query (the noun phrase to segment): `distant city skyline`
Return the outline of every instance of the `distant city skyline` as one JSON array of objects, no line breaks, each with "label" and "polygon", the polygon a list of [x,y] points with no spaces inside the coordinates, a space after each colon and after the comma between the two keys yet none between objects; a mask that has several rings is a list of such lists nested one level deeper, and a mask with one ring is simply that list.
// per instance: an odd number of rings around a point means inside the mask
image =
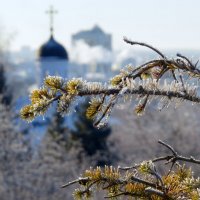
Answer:
[{"label": "distant city skyline", "polygon": [[99,1],[91,0],[75,0],[71,1],[67,0],[19,0],[0,0],[0,28],[5,29],[2,34],[11,34],[15,35],[11,43],[10,50],[18,50],[23,46],[29,46],[34,49],[37,50],[41,44],[48,40],[49,36],[49,18],[44,12],[49,9],[50,4],[59,12],[55,17],[55,38],[69,49],[71,44],[71,35],[76,33],[81,30],[85,30],[90,29],[97,24],[107,33],[112,34],[113,40],[113,49],[125,48],[127,45],[122,42],[123,35],[134,40],[147,42],[159,48],[166,49],[200,49],[200,0],[169,0],[165,1],[157,0],[111,0],[103,0]]}]

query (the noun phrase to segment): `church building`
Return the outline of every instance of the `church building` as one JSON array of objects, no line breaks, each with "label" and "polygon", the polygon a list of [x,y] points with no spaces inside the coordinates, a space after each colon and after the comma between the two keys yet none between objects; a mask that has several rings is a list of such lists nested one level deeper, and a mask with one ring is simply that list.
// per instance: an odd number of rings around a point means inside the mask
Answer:
[{"label": "church building", "polygon": [[52,7],[49,8],[51,9],[46,12],[50,15],[50,37],[47,42],[46,42],[39,48],[38,57],[40,80],[38,80],[40,86],[42,85],[44,78],[48,75],[54,76],[56,75],[64,77],[67,77],[68,72],[67,74],[68,64],[69,58],[67,50],[61,44],[55,40],[54,33],[53,20],[53,16],[57,13]]}]

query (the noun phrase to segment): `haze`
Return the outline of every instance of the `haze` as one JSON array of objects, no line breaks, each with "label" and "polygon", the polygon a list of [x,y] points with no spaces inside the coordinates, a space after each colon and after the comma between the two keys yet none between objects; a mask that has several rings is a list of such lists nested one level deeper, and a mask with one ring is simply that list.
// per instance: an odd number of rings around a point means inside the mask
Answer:
[{"label": "haze", "polygon": [[72,34],[85,29],[89,29],[96,24],[100,25],[104,31],[113,34],[113,43],[114,49],[124,48],[125,45],[122,40],[123,36],[139,41],[145,41],[159,48],[170,49],[200,49],[200,0],[169,0],[165,1],[157,0],[112,0],[74,0],[72,1],[66,0],[0,0],[0,26],[4,28],[3,34],[14,35],[14,38],[11,43],[11,50],[16,50],[21,48],[22,46],[27,45],[36,50],[42,43],[48,39],[49,35],[49,19],[45,12],[52,4],[59,13],[55,16],[55,33],[57,40],[64,44],[68,48],[70,45],[70,39]]}]

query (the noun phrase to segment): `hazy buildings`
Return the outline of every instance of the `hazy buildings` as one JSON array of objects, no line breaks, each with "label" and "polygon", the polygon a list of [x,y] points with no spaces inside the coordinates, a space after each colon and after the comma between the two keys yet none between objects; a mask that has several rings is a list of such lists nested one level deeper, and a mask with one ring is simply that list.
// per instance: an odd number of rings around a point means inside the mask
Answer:
[{"label": "hazy buildings", "polygon": [[90,30],[81,31],[73,35],[72,36],[72,44],[75,45],[75,44],[78,40],[82,40],[91,47],[97,46],[101,46],[108,50],[112,51],[112,38],[111,34],[107,34],[97,25]]},{"label": "hazy buildings", "polygon": [[[108,34],[103,31],[100,27],[96,25],[90,30],[81,31],[73,35],[72,36],[72,46],[74,50],[77,51],[76,60],[80,60],[79,65],[82,61],[82,67],[84,68],[82,76],[86,78],[86,79],[98,81],[105,81],[111,77],[112,71],[111,73],[112,57],[112,39],[111,34]],[[77,49],[81,49],[83,50],[78,52]]]}]

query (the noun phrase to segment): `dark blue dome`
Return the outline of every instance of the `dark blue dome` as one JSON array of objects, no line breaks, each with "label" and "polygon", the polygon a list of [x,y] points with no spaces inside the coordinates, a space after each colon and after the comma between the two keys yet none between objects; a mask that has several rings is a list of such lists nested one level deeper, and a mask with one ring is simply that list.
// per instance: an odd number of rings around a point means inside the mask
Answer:
[{"label": "dark blue dome", "polygon": [[45,44],[44,44],[40,47],[39,52],[39,59],[50,57],[58,58],[59,59],[64,59],[68,60],[68,54],[64,47],[56,41],[55,40],[52,34],[50,38]]}]

